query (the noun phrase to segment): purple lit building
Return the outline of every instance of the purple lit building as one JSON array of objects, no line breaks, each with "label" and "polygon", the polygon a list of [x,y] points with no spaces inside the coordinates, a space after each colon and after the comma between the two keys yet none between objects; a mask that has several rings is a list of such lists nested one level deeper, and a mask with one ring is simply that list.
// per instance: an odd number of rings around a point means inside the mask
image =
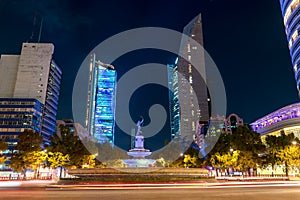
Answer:
[{"label": "purple lit building", "polygon": [[283,132],[286,134],[294,133],[296,137],[300,138],[300,103],[296,103],[284,107],[277,110],[265,116],[250,124],[253,130],[259,133],[263,138],[267,135],[273,135],[278,136]]}]

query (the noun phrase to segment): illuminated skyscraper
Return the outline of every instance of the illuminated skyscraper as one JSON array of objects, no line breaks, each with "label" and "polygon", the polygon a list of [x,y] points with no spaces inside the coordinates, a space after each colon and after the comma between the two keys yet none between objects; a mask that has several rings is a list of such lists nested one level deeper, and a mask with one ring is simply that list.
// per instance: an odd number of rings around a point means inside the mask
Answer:
[{"label": "illuminated skyscraper", "polygon": [[300,0],[280,0],[281,7],[285,29],[286,34],[292,62],[295,75],[296,83],[299,97],[300,95],[300,43],[299,35],[300,27]]},{"label": "illuminated skyscraper", "polygon": [[171,64],[167,65],[168,69],[168,77],[169,97],[169,103],[170,117],[171,137],[172,138],[176,137],[175,136],[180,134],[180,107],[179,103],[178,86],[178,72],[177,63],[178,59],[176,59],[175,64]]},{"label": "illuminated skyscraper", "polygon": [[0,86],[0,135],[13,145],[15,145],[17,141],[17,136],[26,129],[31,129],[39,133],[43,136],[43,141],[47,146],[49,143],[49,137],[55,133],[56,127],[56,116],[58,105],[59,94],[60,88],[60,84],[62,73],[61,69],[57,66],[52,57],[54,50],[54,45],[50,43],[23,43],[21,55],[1,55],[0,64]]},{"label": "illuminated skyscraper", "polygon": [[116,87],[117,75],[116,71],[112,65],[102,63],[101,61],[96,60],[96,55],[92,54],[90,58],[89,79],[88,98],[86,116],[86,125],[88,132],[92,135],[97,139],[99,143],[103,143],[108,142],[114,144],[115,113],[116,99]]},{"label": "illuminated skyscraper", "polygon": [[[180,52],[188,58],[186,59],[179,57],[175,64],[168,66],[168,74],[169,86],[173,93],[170,93],[170,108],[171,126],[172,138],[183,133],[188,134],[196,134],[197,130],[201,130],[200,126],[207,125],[209,118],[209,101],[206,83],[206,73],[204,55],[204,51],[193,44],[190,40],[183,37],[181,43]],[[202,20],[200,15],[196,17],[184,28],[183,33],[194,40],[199,44],[203,46]],[[201,74],[205,76],[203,78],[191,63],[196,63],[200,66]],[[194,91],[199,105],[195,105],[195,97],[193,93]]]}]

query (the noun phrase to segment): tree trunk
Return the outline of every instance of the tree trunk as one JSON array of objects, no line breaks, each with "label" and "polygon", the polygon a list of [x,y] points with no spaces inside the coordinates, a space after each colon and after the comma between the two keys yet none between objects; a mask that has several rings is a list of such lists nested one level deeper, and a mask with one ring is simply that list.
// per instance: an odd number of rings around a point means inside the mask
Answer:
[{"label": "tree trunk", "polygon": [[286,171],[285,169],[286,175],[287,178],[288,176],[288,164],[286,160],[285,163],[285,167]]},{"label": "tree trunk", "polygon": [[62,173],[63,167],[61,165],[60,170],[59,180],[60,179],[62,178]]},{"label": "tree trunk", "polygon": [[26,167],[24,170],[23,180],[26,180]]}]

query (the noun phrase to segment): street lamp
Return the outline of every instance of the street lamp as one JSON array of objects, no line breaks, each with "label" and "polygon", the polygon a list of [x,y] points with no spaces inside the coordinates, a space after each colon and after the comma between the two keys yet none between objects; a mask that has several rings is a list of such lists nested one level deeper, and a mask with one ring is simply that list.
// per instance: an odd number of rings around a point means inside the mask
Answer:
[{"label": "street lamp", "polygon": [[292,141],[292,145],[297,145],[297,141]]}]

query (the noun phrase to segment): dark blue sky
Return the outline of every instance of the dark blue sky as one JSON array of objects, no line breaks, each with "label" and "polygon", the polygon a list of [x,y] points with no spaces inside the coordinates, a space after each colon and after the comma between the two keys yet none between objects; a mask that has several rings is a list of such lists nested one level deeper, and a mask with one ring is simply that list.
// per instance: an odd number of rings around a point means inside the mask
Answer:
[{"label": "dark blue sky", "polygon": [[[0,0],[0,54],[19,54],[21,47],[21,43],[29,40],[32,32],[34,15],[42,16],[44,20],[41,42],[52,42],[55,46],[55,52],[54,57],[56,61],[63,69],[63,77],[58,118],[72,118],[71,100],[73,84],[77,71],[83,60],[94,47],[107,38],[122,31],[133,28],[149,26],[163,27],[181,31],[186,24],[202,11],[204,35],[204,43],[205,47],[219,68],[225,84],[228,102],[228,113],[236,113],[242,117],[245,122],[251,122],[266,114],[288,104],[298,101],[297,93],[279,5],[279,1],[269,0],[254,0],[250,1],[232,0],[192,0],[176,1],[172,0],[156,1],[133,1],[111,0],[107,1],[43,0]],[[116,68],[120,70],[129,69],[133,66],[147,62],[152,62],[151,57],[143,61],[140,57],[134,61],[124,58]],[[162,58],[160,62],[166,64],[171,62],[175,59],[171,56]]]}]

